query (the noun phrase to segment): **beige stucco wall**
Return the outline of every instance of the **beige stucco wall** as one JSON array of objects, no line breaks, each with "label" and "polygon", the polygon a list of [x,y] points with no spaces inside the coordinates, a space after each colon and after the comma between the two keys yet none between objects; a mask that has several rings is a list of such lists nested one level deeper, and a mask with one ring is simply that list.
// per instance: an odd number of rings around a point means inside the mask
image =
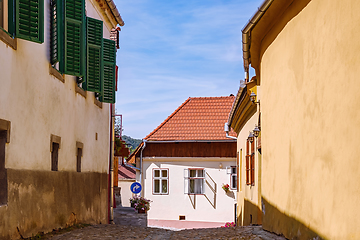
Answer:
[{"label": "beige stucco wall", "polygon": [[[223,224],[234,221],[234,205],[236,202],[236,190],[232,190],[227,195],[222,188],[222,184],[230,184],[230,174],[227,174],[226,169],[227,166],[235,166],[236,158],[148,158],[144,158],[144,196],[153,201],[148,212],[148,219],[165,220],[179,220],[179,215],[186,216],[186,221],[209,222],[217,222]],[[189,195],[184,193],[184,170],[189,168],[204,168],[216,184],[216,198],[215,209],[210,203],[205,196],[199,195],[196,196],[195,210],[189,198]],[[169,169],[169,195],[156,195],[152,194],[152,172],[154,168],[164,168]],[[205,193],[212,202],[214,195],[206,185]],[[222,168],[218,168],[220,163],[222,163]],[[208,177],[205,178],[212,184]]]},{"label": "beige stucco wall", "polygon": [[[65,75],[65,84],[49,74],[49,28],[45,28],[45,43],[39,44],[17,38],[17,50],[13,50],[4,43],[0,41],[0,70],[1,74],[0,81],[1,85],[0,92],[0,118],[11,121],[11,144],[7,144],[6,155],[6,168],[23,169],[50,170],[50,133],[61,137],[61,148],[59,152],[59,171],[76,171],[76,140],[84,144],[82,163],[82,171],[108,172],[109,132],[109,104],[104,103],[102,109],[94,105],[94,93],[88,91],[86,99],[79,94],[75,94],[75,80],[73,76]],[[91,13],[95,11],[93,5],[88,3],[87,11]],[[49,26],[49,15],[45,14],[45,26]],[[45,7],[45,13],[49,12],[49,4],[46,0]],[[98,136],[96,141],[96,132]]]},{"label": "beige stucco wall", "polygon": [[[8,196],[7,204],[0,206],[0,225],[0,239],[19,238],[34,235],[40,231],[46,232],[80,222],[87,223],[107,223],[107,207],[109,155],[109,123],[110,119],[109,104],[103,103],[101,108],[94,104],[94,93],[87,91],[86,98],[75,92],[75,76],[64,75],[65,83],[49,74],[49,34],[50,0],[44,2],[44,44],[39,44],[17,38],[17,51],[8,46],[0,40],[0,118],[11,122],[10,142],[5,145],[5,166],[7,170]],[[51,165],[50,138],[51,134],[61,137],[58,162],[58,172],[51,172]],[[81,173],[76,172],[77,151],[76,146],[77,141],[83,143]],[[87,12],[89,16],[104,20],[98,13],[94,5],[86,1]],[[109,38],[109,24],[104,22],[104,37]]]},{"label": "beige stucco wall", "polygon": [[[360,2],[353,0],[313,0],[288,22],[284,20],[292,11],[296,11],[300,1],[295,1],[263,41],[262,50],[261,71],[262,99],[261,103],[262,121],[262,146],[263,153],[262,170],[262,195],[267,204],[264,210],[265,214],[263,225],[266,229],[284,233],[286,237],[293,238],[306,239],[306,233],[310,236],[318,235],[327,239],[360,239],[359,200],[360,194],[359,153],[360,115],[359,111],[360,95],[359,77],[360,73],[360,26]],[[270,210],[278,214],[271,215]]]}]

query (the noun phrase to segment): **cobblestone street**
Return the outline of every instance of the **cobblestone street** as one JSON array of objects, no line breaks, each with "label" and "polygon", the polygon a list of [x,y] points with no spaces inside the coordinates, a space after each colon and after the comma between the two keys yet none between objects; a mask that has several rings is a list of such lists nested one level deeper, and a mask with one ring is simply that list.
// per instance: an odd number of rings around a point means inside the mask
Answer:
[{"label": "cobblestone street", "polygon": [[70,232],[55,236],[51,238],[52,240],[73,239],[150,239],[156,239],[160,240],[167,239],[247,239],[284,240],[285,238],[262,230],[261,226],[252,226],[228,228],[196,229],[176,231],[146,227],[146,214],[136,214],[132,208],[118,208],[114,210],[114,224],[109,224],[95,225],[80,229],[74,230]]}]

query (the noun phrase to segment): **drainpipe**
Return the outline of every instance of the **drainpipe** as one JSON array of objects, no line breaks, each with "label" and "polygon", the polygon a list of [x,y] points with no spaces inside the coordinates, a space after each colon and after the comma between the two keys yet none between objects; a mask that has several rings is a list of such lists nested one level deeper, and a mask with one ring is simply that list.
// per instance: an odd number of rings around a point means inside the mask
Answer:
[{"label": "drainpipe", "polygon": [[237,138],[232,136],[229,136],[229,129],[228,122],[226,122],[224,126],[224,130],[226,133],[226,137],[232,139],[237,140]]},{"label": "drainpipe", "polygon": [[251,64],[250,51],[251,36],[250,33],[252,29],[260,19],[274,0],[265,0],[258,9],[257,11],[242,30],[243,59],[244,64],[245,76],[245,82],[249,82],[249,65]]},{"label": "drainpipe", "polygon": [[[142,168],[143,156],[143,151],[146,146],[146,143],[147,141],[143,139],[143,145],[141,149],[140,156],[140,183],[142,186],[142,172],[143,166]],[[143,193],[140,193],[140,197],[142,194]]]},{"label": "drainpipe", "polygon": [[114,186],[114,161],[113,163],[114,157],[114,126],[115,112],[115,108],[114,104],[110,104],[111,119],[110,122],[110,145],[109,174],[110,181],[109,186],[109,212],[109,223],[111,224],[115,223],[113,222],[114,216],[113,216],[114,196],[114,190],[113,192]]}]

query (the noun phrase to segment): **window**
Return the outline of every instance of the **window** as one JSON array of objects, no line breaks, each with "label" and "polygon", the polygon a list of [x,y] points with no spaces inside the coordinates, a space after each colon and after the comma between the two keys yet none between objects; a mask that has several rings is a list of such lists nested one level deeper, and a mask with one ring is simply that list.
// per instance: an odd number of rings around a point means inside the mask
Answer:
[{"label": "window", "polygon": [[76,142],[77,156],[76,166],[76,170],[77,172],[81,172],[81,161],[83,150],[83,143],[79,142]]},{"label": "window", "polygon": [[7,120],[0,119],[0,205],[4,205],[7,204],[8,198],[8,190],[7,175],[7,171],[5,167],[5,156],[6,144],[11,142],[10,141],[10,129],[11,125],[10,121],[5,121]]},{"label": "window", "polygon": [[153,194],[168,194],[168,192],[169,180],[168,169],[153,169]]},{"label": "window", "polygon": [[58,154],[59,144],[54,142],[52,143],[51,160],[51,170],[54,171],[58,171]]},{"label": "window", "polygon": [[185,169],[185,193],[190,194],[205,194],[205,171],[204,169],[190,168],[189,169]]},{"label": "window", "polygon": [[102,91],[100,97],[100,101],[102,102],[111,103],[115,103],[115,81],[116,57],[116,53],[115,42],[111,40],[105,39],[103,39],[103,67],[104,75],[102,87]]},{"label": "window", "polygon": [[[44,43],[44,0],[7,0],[8,6],[8,32],[15,37],[39,43]],[[4,5],[5,0],[1,0],[2,4]],[[4,7],[2,11],[4,13]],[[4,20],[4,14],[2,18]]]},{"label": "window", "polygon": [[84,87],[85,90],[94,92],[101,93],[101,85],[103,77],[102,65],[102,61],[103,31],[103,22],[99,20],[87,17],[86,19],[87,27],[87,47],[86,45],[88,56],[87,55],[86,81]]},{"label": "window", "polygon": [[0,131],[0,205],[8,204],[7,203],[7,174],[5,166],[5,153],[6,139],[7,131]]},{"label": "window", "polygon": [[[241,192],[240,183],[241,185],[240,178],[240,170],[241,166],[240,155],[242,153],[237,152],[237,191],[239,191],[240,190]],[[240,151],[242,151],[241,149]]]},{"label": "window", "polygon": [[61,138],[61,137],[55,135],[51,135],[50,147],[51,155],[51,171],[58,171],[58,153],[60,148]]},{"label": "window", "polygon": [[254,185],[255,183],[255,154],[254,145],[254,141],[250,142],[251,141],[247,140],[246,151],[246,184],[249,185]]},{"label": "window", "polygon": [[75,76],[84,77],[85,71],[86,50],[85,48],[86,44],[85,40],[86,38],[85,33],[86,29],[85,10],[85,0],[51,0],[50,45],[51,64],[54,66],[58,63],[60,72],[63,73]]},{"label": "window", "polygon": [[4,18],[3,20],[4,16],[4,5],[3,0],[0,0],[0,27],[3,28],[4,28]]},{"label": "window", "polygon": [[85,14],[85,0],[51,0],[51,10],[50,53],[51,65],[60,72],[79,77],[77,82],[84,90],[95,92],[99,98],[99,102],[115,103],[116,55],[116,43],[108,39],[103,39],[103,22],[99,20],[87,17]]},{"label": "window", "polygon": [[233,189],[237,189],[237,167],[235,166],[231,166],[230,171],[231,171],[230,176],[230,188]]}]

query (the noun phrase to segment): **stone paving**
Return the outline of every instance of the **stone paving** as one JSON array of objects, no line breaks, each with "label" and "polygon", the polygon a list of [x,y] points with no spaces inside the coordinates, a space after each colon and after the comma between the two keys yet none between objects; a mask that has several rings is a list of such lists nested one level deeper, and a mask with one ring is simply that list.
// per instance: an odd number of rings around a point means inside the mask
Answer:
[{"label": "stone paving", "polygon": [[196,229],[176,231],[147,227],[147,218],[146,214],[136,214],[132,208],[120,207],[114,209],[114,224],[109,224],[95,225],[80,229],[74,230],[70,232],[52,237],[51,240],[76,239],[140,239],[144,240],[189,239],[235,239],[258,240],[262,239],[267,240],[285,240],[285,238],[262,230],[261,226],[248,226],[244,227],[222,228],[200,229]]}]

